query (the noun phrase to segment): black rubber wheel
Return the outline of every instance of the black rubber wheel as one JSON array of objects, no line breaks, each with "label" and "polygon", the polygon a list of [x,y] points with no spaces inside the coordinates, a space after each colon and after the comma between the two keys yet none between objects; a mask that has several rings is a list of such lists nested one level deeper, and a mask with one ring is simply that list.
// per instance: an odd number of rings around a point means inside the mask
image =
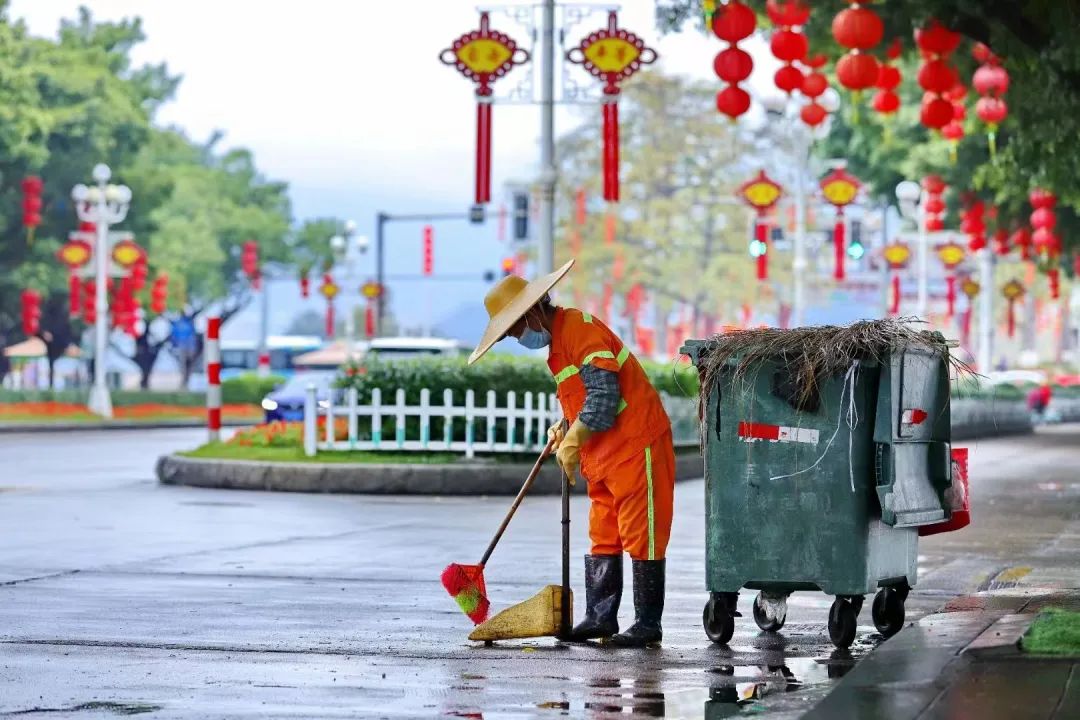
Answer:
[{"label": "black rubber wheel", "polygon": [[849,648],[855,639],[857,627],[857,611],[852,602],[847,599],[838,597],[834,601],[830,609],[828,624],[828,630],[830,639],[837,648]]},{"label": "black rubber wheel", "polygon": [[771,620],[765,616],[764,610],[760,605],[761,596],[760,592],[753,604],[753,616],[756,623],[761,630],[768,632],[776,632],[783,628],[786,621],[786,604],[785,607],[785,612],[778,618]]},{"label": "black rubber wheel", "polygon": [[903,627],[905,619],[905,610],[903,600],[898,592],[891,588],[883,588],[876,594],[872,605],[872,616],[875,627],[886,639],[893,636]]},{"label": "black rubber wheel", "polygon": [[706,634],[711,641],[718,644],[727,644],[734,635],[734,619],[720,603],[711,600],[704,606],[703,617],[703,624]]}]

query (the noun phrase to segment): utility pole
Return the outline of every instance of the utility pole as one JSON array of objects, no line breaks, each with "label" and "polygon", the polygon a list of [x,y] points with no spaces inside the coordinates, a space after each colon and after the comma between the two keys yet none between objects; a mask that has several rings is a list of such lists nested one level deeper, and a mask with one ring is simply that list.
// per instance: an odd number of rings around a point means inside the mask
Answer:
[{"label": "utility pole", "polygon": [[555,164],[554,116],[555,18],[555,0],[543,0],[541,35],[541,126],[540,199],[538,237],[538,276],[554,272],[555,189],[557,180],[557,172]]}]

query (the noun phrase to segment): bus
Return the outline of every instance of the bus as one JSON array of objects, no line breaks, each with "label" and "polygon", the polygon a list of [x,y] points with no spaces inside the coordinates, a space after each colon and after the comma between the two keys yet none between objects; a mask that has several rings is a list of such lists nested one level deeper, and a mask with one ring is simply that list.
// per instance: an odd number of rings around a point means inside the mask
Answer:
[{"label": "bus", "polygon": [[[319,348],[323,342],[319,336],[281,335],[269,335],[267,339],[267,346],[270,357],[270,370],[272,374],[287,377],[294,373],[294,359],[298,356]],[[258,342],[254,340],[241,341],[235,340],[222,340],[221,345],[221,378],[225,379],[257,370],[258,360]]]}]

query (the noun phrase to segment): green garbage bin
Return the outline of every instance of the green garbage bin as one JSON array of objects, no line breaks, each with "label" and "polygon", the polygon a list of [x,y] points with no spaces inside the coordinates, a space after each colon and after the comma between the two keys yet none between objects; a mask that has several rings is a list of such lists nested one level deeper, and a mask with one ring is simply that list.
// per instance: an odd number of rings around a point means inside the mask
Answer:
[{"label": "green garbage bin", "polygon": [[[819,380],[814,391],[806,395],[795,383],[792,367],[783,357],[765,359],[736,378],[740,355],[731,356],[719,370],[708,397],[702,399],[706,484],[706,576],[710,598],[702,615],[706,633],[715,642],[726,643],[733,635],[738,592],[744,588],[760,591],[753,605],[755,621],[762,630],[777,631],[785,625],[787,596],[793,591],[820,590],[835,597],[828,620],[830,638],[840,648],[854,641],[857,617],[866,594],[878,592],[873,605],[874,624],[887,636],[902,628],[906,595],[917,579],[918,525],[940,522],[947,513],[943,494],[950,482],[948,455],[948,371],[943,357],[915,349],[880,359],[855,360],[845,371]],[[700,368],[708,350],[708,341],[688,341],[683,349]],[[911,412],[915,395],[920,413]]]}]

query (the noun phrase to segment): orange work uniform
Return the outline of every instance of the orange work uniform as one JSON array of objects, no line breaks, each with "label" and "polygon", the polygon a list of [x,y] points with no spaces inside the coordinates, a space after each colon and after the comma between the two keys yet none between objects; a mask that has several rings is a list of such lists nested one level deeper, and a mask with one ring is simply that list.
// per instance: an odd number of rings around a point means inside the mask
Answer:
[{"label": "orange work uniform", "polygon": [[636,358],[615,334],[596,318],[573,308],[556,308],[548,363],[557,383],[557,396],[565,416],[572,424],[584,406],[586,389],[579,372],[581,367],[588,365],[617,373],[621,397],[614,426],[607,430],[595,433],[581,448],[581,471],[587,481],[590,500],[590,535],[593,555],[616,555],[626,551],[636,560],[664,559],[672,522],[675,464],[670,422],[659,397]]}]

